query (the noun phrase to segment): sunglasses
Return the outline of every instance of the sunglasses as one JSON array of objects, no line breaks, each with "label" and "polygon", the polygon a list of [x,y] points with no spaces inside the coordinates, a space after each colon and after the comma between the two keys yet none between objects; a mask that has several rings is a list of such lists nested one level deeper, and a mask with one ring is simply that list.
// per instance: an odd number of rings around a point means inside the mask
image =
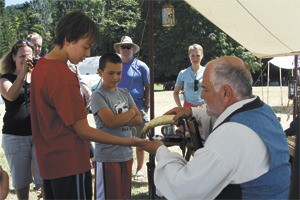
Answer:
[{"label": "sunglasses", "polygon": [[198,80],[194,80],[194,91],[198,91],[199,87],[198,86],[199,81]]},{"label": "sunglasses", "polygon": [[28,46],[32,48],[33,50],[34,46],[31,42],[24,40],[20,40],[18,41],[17,41],[15,45],[13,47],[13,52],[16,53],[19,48],[22,47]]},{"label": "sunglasses", "polygon": [[128,49],[128,50],[132,48],[132,45],[121,45],[120,47],[123,49]]}]

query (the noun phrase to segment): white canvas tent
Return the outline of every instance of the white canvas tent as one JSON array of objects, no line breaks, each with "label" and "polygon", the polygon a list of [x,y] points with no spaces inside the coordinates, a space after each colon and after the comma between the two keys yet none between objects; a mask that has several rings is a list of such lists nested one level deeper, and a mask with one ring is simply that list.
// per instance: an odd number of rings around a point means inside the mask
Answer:
[{"label": "white canvas tent", "polygon": [[293,73],[294,63],[294,56],[288,56],[284,57],[276,57],[268,61],[268,71],[267,78],[268,76],[267,83],[267,103],[269,103],[269,92],[270,74],[270,63],[278,67],[279,69],[279,77],[281,93],[281,106],[283,106],[283,102],[282,85],[282,68],[285,69],[290,69]]},{"label": "white canvas tent", "polygon": [[[300,0],[184,0],[205,17],[217,26],[243,46],[259,58],[268,58],[284,56],[300,55],[300,18],[299,14],[300,8]],[[293,168],[291,188],[290,195],[290,199],[299,199],[299,137],[297,137],[296,151],[295,159],[293,163]]]},{"label": "white canvas tent", "polygon": [[259,58],[273,58],[271,57],[298,55],[300,54],[300,19],[299,15],[300,7],[300,0],[184,0],[205,17],[239,43]]},{"label": "white canvas tent", "polygon": [[[270,58],[282,56],[287,56],[300,55],[300,19],[299,15],[300,7],[300,0],[184,0],[201,14],[256,56],[259,58]],[[281,68],[287,65],[278,64]]]},{"label": "white canvas tent", "polygon": [[272,59],[269,61],[268,62],[268,63],[272,63],[274,65],[280,68],[289,69],[293,69],[295,67],[294,62],[294,56],[288,56],[284,57],[276,57]]}]

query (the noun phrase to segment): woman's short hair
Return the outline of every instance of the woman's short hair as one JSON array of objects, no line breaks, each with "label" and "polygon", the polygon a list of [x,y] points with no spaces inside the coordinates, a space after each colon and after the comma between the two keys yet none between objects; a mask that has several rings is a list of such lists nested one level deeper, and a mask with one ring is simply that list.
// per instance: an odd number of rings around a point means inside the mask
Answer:
[{"label": "woman's short hair", "polygon": [[192,44],[194,45],[190,45],[188,48],[188,54],[190,54],[191,50],[195,49],[202,52],[202,57],[203,55],[203,49],[201,45],[197,44]]}]

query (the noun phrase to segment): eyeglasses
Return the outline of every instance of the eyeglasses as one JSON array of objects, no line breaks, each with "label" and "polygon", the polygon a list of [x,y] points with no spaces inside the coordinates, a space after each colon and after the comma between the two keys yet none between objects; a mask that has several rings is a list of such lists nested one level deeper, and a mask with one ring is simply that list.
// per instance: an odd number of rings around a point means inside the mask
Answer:
[{"label": "eyeglasses", "polygon": [[132,45],[121,45],[120,47],[123,49],[128,49],[128,50],[132,48]]},{"label": "eyeglasses", "polygon": [[194,91],[198,91],[199,87],[198,86],[199,81],[198,80],[194,80]]},{"label": "eyeglasses", "polygon": [[19,48],[22,47],[28,46],[32,48],[33,50],[34,46],[31,42],[24,40],[20,40],[18,41],[17,41],[15,45],[13,47],[13,52],[16,53]]}]

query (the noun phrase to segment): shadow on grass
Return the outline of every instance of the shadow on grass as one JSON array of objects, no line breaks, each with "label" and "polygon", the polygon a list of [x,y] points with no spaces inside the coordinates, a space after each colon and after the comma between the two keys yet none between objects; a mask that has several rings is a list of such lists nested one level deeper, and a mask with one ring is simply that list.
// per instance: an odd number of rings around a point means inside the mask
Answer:
[{"label": "shadow on grass", "polygon": [[[132,184],[132,190],[135,190],[133,191],[132,192],[132,198],[130,199],[140,199],[138,200],[145,199],[150,199],[150,197],[148,195],[148,182],[146,181],[143,182],[139,181],[134,181],[133,179]],[[163,200],[167,198],[155,196],[154,199],[159,199],[157,200],[163,199]]]},{"label": "shadow on grass", "polygon": [[291,107],[293,106],[287,106],[289,107],[285,106],[272,106],[273,111],[276,113],[290,114],[291,113],[293,108]]},{"label": "shadow on grass", "polygon": [[133,179],[132,183],[132,187],[137,188],[144,187],[148,187],[148,183],[143,181],[134,181]]},{"label": "shadow on grass", "polygon": [[143,181],[138,181],[132,180],[131,186],[132,188],[132,199],[149,199],[148,194],[148,183]]},{"label": "shadow on grass", "polygon": [[14,195],[16,195],[16,191],[14,189],[10,189],[9,192],[9,194]]},{"label": "shadow on grass", "polygon": [[[150,199],[150,196],[149,198],[148,193],[139,193],[131,196],[133,197],[130,199],[135,199],[139,200],[146,199]],[[155,196],[154,199],[160,200],[164,200],[167,198]]]}]

